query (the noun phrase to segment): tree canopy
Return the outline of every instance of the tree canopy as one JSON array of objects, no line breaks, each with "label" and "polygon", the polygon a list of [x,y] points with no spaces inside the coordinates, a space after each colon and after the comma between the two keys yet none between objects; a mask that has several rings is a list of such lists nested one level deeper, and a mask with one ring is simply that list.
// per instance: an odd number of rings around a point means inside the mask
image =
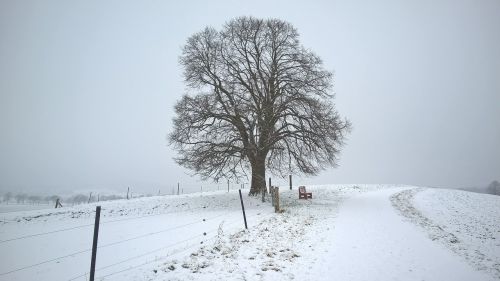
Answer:
[{"label": "tree canopy", "polygon": [[208,27],[188,38],[179,59],[184,71],[185,82],[189,90],[175,106],[174,128],[169,137],[170,142],[179,152],[176,162],[203,177],[215,179],[237,177],[251,169],[252,179],[250,195],[265,191],[265,169],[276,175],[294,174],[315,175],[324,169],[338,164],[338,156],[346,134],[350,129],[349,121],[340,117],[333,104],[332,73],[324,68],[322,61],[318,56],[300,44],[298,31],[289,23],[276,19],[263,20],[250,17],[240,17],[227,22],[220,31]]}]

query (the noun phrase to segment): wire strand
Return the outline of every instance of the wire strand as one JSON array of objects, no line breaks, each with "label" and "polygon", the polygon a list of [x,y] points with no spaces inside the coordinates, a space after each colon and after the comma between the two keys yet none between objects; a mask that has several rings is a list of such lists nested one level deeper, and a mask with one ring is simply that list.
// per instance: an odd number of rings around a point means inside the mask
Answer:
[{"label": "wire strand", "polygon": [[[167,232],[178,229],[183,228],[187,226],[194,225],[199,223],[203,223],[204,221],[195,221],[189,223],[169,228],[162,230],[144,234],[123,240],[102,245],[97,248],[103,248],[119,244],[142,238],[149,236],[155,235],[161,233]],[[211,220],[225,215],[226,214],[221,214],[207,219],[204,220],[206,221]]]},{"label": "wire strand", "polygon": [[[141,267],[158,261],[158,259],[156,259],[154,260],[145,262],[141,264],[131,267],[118,271],[110,273],[106,275],[100,276],[99,279],[103,279],[107,277],[121,273],[127,271]],[[182,250],[177,252],[166,255],[161,257],[163,259],[168,257],[171,256],[182,253],[195,247],[199,245],[197,244],[195,244]],[[218,236],[215,236],[208,239],[204,240],[205,242],[215,238]]]},{"label": "wire strand", "polygon": [[40,236],[56,233],[61,232],[68,231],[80,228],[89,227],[87,226],[92,226],[95,224],[89,224],[87,225],[81,225],[69,228],[68,228],[57,230],[41,233],[34,234],[22,236],[14,238],[3,240],[0,241],[0,245],[2,243],[24,239]]},{"label": "wire strand", "polygon": [[[107,247],[123,243],[141,238],[148,236],[154,235],[160,233],[171,231],[173,230],[203,222],[197,221],[198,222],[193,222],[179,226],[174,227],[160,231],[149,233],[131,238],[103,245],[97,247],[98,249]],[[55,261],[72,256],[88,252],[89,252],[93,249],[87,249],[83,250],[62,256],[30,265],[19,268],[6,272],[0,273],[0,276],[6,275],[12,273],[31,268],[44,264]],[[210,218],[205,220],[210,220],[226,215],[222,214]]]},{"label": "wire strand", "polygon": [[206,208],[206,206],[200,206],[202,207],[190,208],[186,210],[181,210],[169,212],[165,213],[155,214],[146,215],[138,217],[126,218],[114,220],[106,221],[102,222],[102,224],[112,223],[126,221],[140,219],[148,217],[158,216],[165,215],[173,214],[191,211],[194,210],[203,209],[201,208]]},{"label": "wire strand", "polygon": [[0,273],[0,277],[1,276],[9,274],[23,270],[31,268],[44,264],[62,259],[68,257],[83,253],[88,252],[91,250],[83,250],[78,252],[55,258],[41,262],[27,266],[22,267],[17,269],[6,272]]},{"label": "wire strand", "polygon": [[[84,224],[86,225],[81,225],[73,227],[67,228],[51,231],[33,234],[18,237],[2,240],[0,240],[0,244],[13,241],[24,239],[52,234],[62,232],[69,231],[81,228],[92,226],[94,226],[94,224]],[[199,207],[187,209],[187,210],[176,211],[164,213],[147,215],[137,217],[120,219],[107,221],[104,221],[99,224],[104,224],[120,222],[124,221],[140,219],[150,217],[156,216],[173,214],[177,213],[186,212],[203,208],[207,208],[204,206]]]},{"label": "wire strand", "polygon": [[[148,264],[158,261],[158,259],[154,259],[156,260],[146,262],[138,265],[134,266],[99,277],[100,278],[104,278],[130,270],[141,267]],[[96,270],[97,271],[117,265],[149,254],[159,251],[164,248],[161,248],[156,250],[137,256],[124,260],[120,262],[103,267]],[[160,257],[165,258],[183,252],[196,246],[198,246],[198,243],[192,246],[175,253],[170,254]],[[176,245],[186,242],[187,240],[191,240],[202,235],[198,235],[196,236],[177,243]],[[86,273],[68,280],[71,281],[77,279],[86,275]],[[225,225],[232,225],[241,221],[238,219]],[[205,242],[211,240],[219,236],[217,235],[203,241]],[[271,214],[264,216],[263,220],[264,219],[269,217],[273,215],[273,212]],[[261,214],[259,213],[248,216],[253,217]],[[206,233],[211,233],[218,230],[212,230]]]},{"label": "wire strand", "polygon": [[[149,255],[153,253],[173,247],[191,240],[204,236],[204,234],[200,234],[175,243],[150,251],[147,252],[136,256],[131,257],[121,261],[108,265],[95,269],[98,271],[118,265],[135,259]],[[87,273],[85,273],[78,276],[72,278],[67,281],[70,281],[75,280],[79,278],[83,277],[87,275]],[[216,236],[215,236],[211,238],[203,241],[207,241],[216,237]],[[206,233],[209,233],[214,232],[215,230],[211,231]],[[197,243],[193,246],[198,245]],[[99,277],[102,278],[104,277]]]}]

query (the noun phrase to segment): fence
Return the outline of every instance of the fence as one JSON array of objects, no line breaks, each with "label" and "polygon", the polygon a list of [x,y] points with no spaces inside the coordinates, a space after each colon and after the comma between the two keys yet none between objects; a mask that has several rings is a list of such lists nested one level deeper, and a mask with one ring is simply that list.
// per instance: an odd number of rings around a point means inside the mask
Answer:
[{"label": "fence", "polygon": [[[209,216],[202,214],[199,217],[181,224],[168,226],[156,230],[134,235],[118,240],[102,244],[96,244],[96,248],[97,252],[106,248],[111,248],[117,245],[129,243],[145,238],[165,234],[181,229],[186,229],[190,232],[192,228],[193,235],[180,240],[165,244],[159,245],[155,248],[130,256],[116,262],[99,265],[99,255],[95,264],[96,280],[108,277],[149,264],[156,262],[159,257],[155,257],[152,261],[143,259],[153,254],[160,253],[161,258],[167,258],[200,246],[200,243],[205,243],[216,238],[219,224],[222,221],[226,222],[224,226],[230,226],[238,224],[246,226],[246,220],[253,218],[260,214],[253,214],[247,217],[244,216],[244,221],[234,213],[230,215],[226,212]],[[0,272],[0,279],[7,278],[13,273],[24,271],[55,262],[61,262],[68,258],[88,254],[88,261],[93,248],[77,250],[67,254],[52,257],[38,262],[8,270],[4,272]],[[102,220],[96,225],[104,226],[114,224],[120,225],[125,222],[132,221],[139,221],[158,216],[167,216],[181,213],[192,214],[201,209],[205,209],[205,206],[200,206],[183,210],[118,219]],[[22,241],[44,236],[50,236],[57,233],[62,233],[87,228],[91,229],[96,224],[83,224],[66,228],[20,236],[7,239],[0,240],[0,246],[15,241]],[[145,260],[141,263],[112,272],[102,273],[103,270],[108,270],[123,264],[141,260]],[[88,267],[81,273],[66,280],[86,280],[89,275]],[[161,253],[166,250],[174,250],[170,253]],[[244,210],[243,201],[240,197],[243,211]],[[71,243],[71,238],[68,234],[68,242]],[[202,233],[199,229],[204,229]],[[91,238],[89,235],[89,242]]]},{"label": "fence", "polygon": [[[94,278],[94,273],[97,273],[96,280],[98,280],[153,263],[158,261],[158,258],[164,259],[192,249],[217,237],[218,222],[222,221],[226,222],[226,226],[234,225],[240,223],[247,228],[247,218],[251,219],[260,214],[253,214],[247,217],[245,211],[244,204],[240,188],[239,195],[243,217],[243,223],[241,218],[233,218],[225,212],[215,215],[207,217],[204,214],[198,218],[176,225],[172,225],[152,231],[130,236],[114,241],[98,245],[97,233],[98,234],[99,226],[105,225],[120,224],[134,220],[139,221],[158,216],[167,216],[182,213],[191,213],[207,207],[203,206],[181,210],[116,219],[104,220],[100,221],[100,207],[96,207],[96,222],[31,234],[14,237],[0,240],[0,246],[8,243],[68,232],[87,228],[91,229],[94,225],[93,248],[82,249],[69,253],[56,256],[24,266],[20,266],[0,273],[0,278],[7,277],[12,274],[24,271],[55,262],[61,262],[68,258],[86,254],[90,254],[91,258],[91,268],[90,272],[86,268],[82,273],[65,280],[86,280],[89,274],[92,281]],[[174,241],[167,244],[163,244],[153,249],[129,256],[121,260],[101,265],[96,255],[100,250],[135,241],[145,238],[165,234],[181,229],[187,229],[192,226],[193,235],[178,241]],[[103,273],[102,272],[124,264],[142,259],[153,254],[161,253],[160,257],[156,256],[153,260],[147,260],[141,263],[122,269],[111,272]],[[275,209],[275,212],[280,212],[279,197],[279,188],[270,186],[271,202]],[[177,187],[177,194],[182,190],[179,183]],[[198,226],[204,224],[202,233]],[[161,252],[167,250],[174,250],[166,254]],[[228,192],[230,189],[230,184],[228,183]],[[269,179],[269,185],[271,185],[271,179]],[[181,245],[185,245],[185,247],[179,248]],[[214,223],[210,226],[206,224]],[[71,242],[70,236],[68,240]]]},{"label": "fence", "polygon": [[[21,193],[15,195],[10,192],[4,194],[3,203],[7,204],[11,203],[14,198],[18,204],[45,205],[53,204],[57,208],[65,206],[72,206],[81,204],[122,199],[128,199],[140,197],[149,197],[163,195],[176,195],[210,191],[231,190],[240,189],[244,190],[250,187],[249,181],[241,180],[232,181],[228,180],[215,184],[199,183],[199,184],[176,182],[172,185],[168,186],[148,188],[150,192],[146,192],[144,188],[141,188],[140,191],[134,191],[134,188],[129,186],[122,193],[114,194],[101,194],[92,192],[84,194],[77,194],[67,197],[62,200],[61,196],[55,195],[44,197],[37,195],[29,195]],[[292,175],[289,175],[287,183],[283,177],[278,185],[282,185],[289,184],[291,191],[292,187]],[[271,185],[271,178],[269,178],[269,188]],[[6,194],[10,194],[6,200]]]}]

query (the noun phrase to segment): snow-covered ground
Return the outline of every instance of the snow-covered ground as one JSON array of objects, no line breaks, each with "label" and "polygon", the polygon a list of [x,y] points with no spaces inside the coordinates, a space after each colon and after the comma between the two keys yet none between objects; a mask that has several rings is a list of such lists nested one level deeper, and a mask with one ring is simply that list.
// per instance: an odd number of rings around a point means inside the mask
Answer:
[{"label": "snow-covered ground", "polygon": [[0,205],[0,213],[16,212],[23,211],[46,209],[54,208],[53,207],[55,206],[51,203],[52,204],[17,204],[13,203],[5,204],[7,203],[3,203],[1,204]]},{"label": "snow-covered ground", "polygon": [[[297,191],[280,190],[282,213],[275,214],[269,202],[262,203],[259,198],[244,196],[249,230],[244,230],[238,192],[218,191],[176,196],[166,196],[102,202],[96,280],[322,280],[495,280],[498,276],[500,197],[449,190],[416,188],[407,186],[361,185],[307,186],[313,194],[313,200],[298,200]],[[0,214],[0,280],[88,280],[94,216],[96,203],[65,208]],[[435,231],[439,226],[459,240],[461,252],[447,246]]]},{"label": "snow-covered ground", "polygon": [[500,280],[500,196],[476,193],[458,190],[415,188],[395,194],[392,199],[395,206],[401,211],[403,215],[426,230],[430,239],[440,243],[457,254],[478,270],[486,271]]},{"label": "snow-covered ground", "polygon": [[[189,248],[196,249],[200,243],[216,235],[220,225],[225,232],[230,233],[243,229],[244,226],[238,193],[234,191],[227,193],[221,191],[177,196],[166,196],[102,202],[101,221],[99,235],[99,247],[97,257],[96,276],[100,277],[148,262],[144,267],[149,268],[158,259]],[[24,212],[4,213],[0,215],[0,280],[32,280],[36,276],[36,280],[87,280],[90,262],[94,218],[96,203],[65,208]],[[268,204],[264,205],[256,199],[245,196],[246,210],[249,227],[255,227],[264,217],[274,215]],[[122,274],[111,274],[106,280],[134,280],[134,271],[130,270]]]}]

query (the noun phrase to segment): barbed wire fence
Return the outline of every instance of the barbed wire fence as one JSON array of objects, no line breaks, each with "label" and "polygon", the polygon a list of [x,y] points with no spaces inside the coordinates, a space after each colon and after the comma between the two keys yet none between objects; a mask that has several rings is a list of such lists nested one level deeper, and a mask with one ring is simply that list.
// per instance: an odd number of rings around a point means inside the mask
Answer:
[{"label": "barbed wire fence", "polygon": [[[200,229],[194,229],[195,234],[182,240],[163,245],[154,249],[135,255],[107,265],[97,266],[94,272],[103,273],[95,279],[98,280],[153,263],[160,259],[164,259],[192,249],[202,244],[214,239],[218,236],[217,232],[220,222],[228,222],[223,225],[230,226],[240,222],[243,230],[243,218],[236,219],[233,214],[224,213],[207,217],[199,218],[188,221],[182,224],[168,227],[154,231],[147,232],[137,235],[128,237],[97,246],[97,249],[109,248],[118,245],[132,242],[136,240],[163,234],[184,228],[195,227],[201,224],[207,224],[207,222],[213,222],[212,227],[205,227],[206,230],[202,233],[195,233]],[[67,258],[90,253],[93,249],[88,248],[57,256],[27,265],[11,269],[0,273],[0,277],[7,277],[12,274],[24,271],[54,262],[62,261]],[[0,245],[16,241],[20,241],[45,236],[49,236],[58,233],[63,233],[86,228],[90,228],[95,224],[83,224],[71,227],[63,228],[50,231],[36,233],[0,240]],[[190,212],[207,208],[207,206],[201,206],[197,207],[155,214],[149,214],[140,216],[117,219],[104,220],[99,222],[100,225],[104,225],[136,220],[141,220],[157,216],[162,216],[186,212]],[[103,270],[111,269],[120,265],[143,258],[156,253],[160,253],[171,249],[172,251],[161,255],[138,264],[104,274]],[[87,280],[90,271],[86,270],[82,273],[67,280]],[[244,183],[238,183],[238,185],[233,185],[235,191],[244,187]],[[249,216],[244,216],[245,224],[247,219],[260,215],[260,212]],[[226,188],[228,192],[233,188],[228,184]],[[222,191],[222,183],[217,189]],[[199,192],[203,193],[203,188],[201,185]],[[207,191],[216,191],[212,185],[212,190],[204,190]],[[274,215],[271,212],[268,216]],[[242,209],[244,208],[242,200]]]}]

